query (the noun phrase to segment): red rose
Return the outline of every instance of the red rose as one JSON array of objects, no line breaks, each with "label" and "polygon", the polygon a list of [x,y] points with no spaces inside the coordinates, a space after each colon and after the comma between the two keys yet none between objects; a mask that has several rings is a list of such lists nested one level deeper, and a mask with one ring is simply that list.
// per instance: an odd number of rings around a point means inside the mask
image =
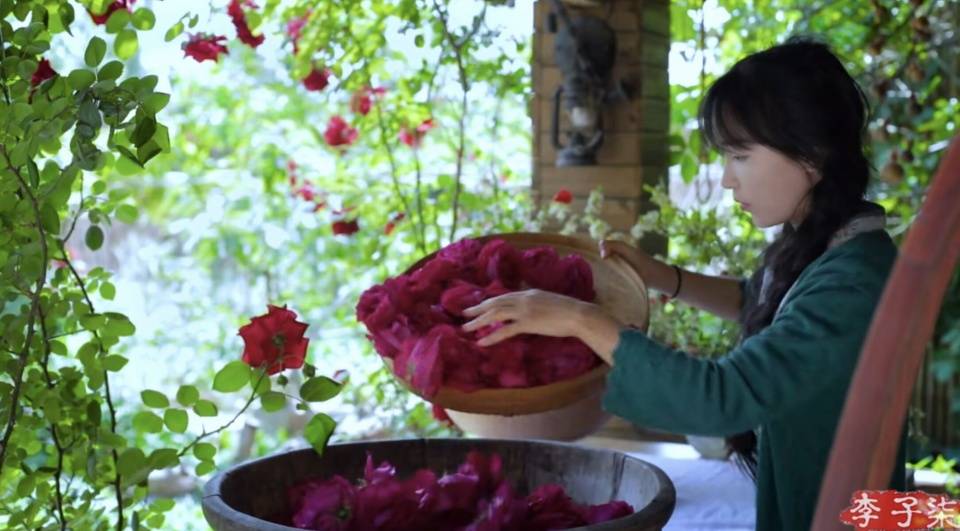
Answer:
[{"label": "red rose", "polygon": [[333,116],[328,123],[324,135],[325,140],[327,144],[333,147],[344,146],[348,146],[355,142],[358,137],[358,131],[354,128],[350,127],[348,123],[340,116]]},{"label": "red rose", "polygon": [[266,367],[268,374],[274,374],[286,368],[300,368],[304,363],[308,342],[304,335],[308,325],[297,321],[296,312],[268,304],[268,313],[252,319],[250,323],[240,328],[239,333],[244,341],[243,361],[254,368]]},{"label": "red rose", "polygon": [[321,91],[328,85],[329,81],[330,71],[327,69],[321,69],[313,68],[309,75],[302,82],[306,89],[312,91]]},{"label": "red rose", "polygon": [[228,54],[227,47],[220,42],[226,41],[226,36],[215,36],[211,35],[207,36],[197,34],[190,37],[188,41],[183,47],[185,57],[188,56],[199,62],[206,60],[217,62],[220,54]]},{"label": "red rose", "polygon": [[352,112],[367,116],[372,107],[373,101],[373,96],[381,96],[385,93],[385,89],[381,87],[374,88],[366,87],[356,91],[351,97],[350,106]]},{"label": "red rose", "polygon": [[354,219],[352,220],[339,220],[332,223],[332,230],[335,235],[344,235],[349,236],[359,231],[358,221]]},{"label": "red rose", "polygon": [[555,202],[565,204],[570,204],[573,199],[572,193],[568,189],[562,188],[554,195],[553,200]]},{"label": "red rose", "polygon": [[622,500],[591,506],[574,503],[560,485],[543,485],[525,497],[519,496],[503,473],[502,458],[497,454],[487,455],[472,450],[457,469],[438,478],[436,473],[428,469],[419,469],[406,479],[398,479],[395,467],[385,460],[375,469],[373,457],[368,453],[363,475],[352,484],[341,476],[336,475],[327,480],[310,480],[288,489],[289,503],[293,510],[292,523],[298,527],[328,531],[420,531],[425,530],[448,531],[544,531],[600,523],[633,514],[633,508]]},{"label": "red rose", "polygon": [[57,72],[53,70],[53,69],[49,61],[45,58],[41,60],[33,74],[31,80],[31,84],[34,88],[43,82],[56,76]]},{"label": "red rose", "polygon": [[298,45],[299,41],[302,36],[302,32],[312,12],[308,10],[303,16],[294,18],[288,21],[286,25],[286,33],[293,44],[295,55],[298,51]]},{"label": "red rose", "polygon": [[289,489],[288,494],[293,510],[292,522],[296,527],[306,529],[320,529],[326,531],[345,531],[349,528],[356,496],[356,490],[347,480],[340,476],[336,475],[325,481],[315,480],[295,486]]},{"label": "red rose", "polygon": [[108,8],[102,14],[98,15],[88,10],[92,20],[97,25],[102,25],[106,23],[114,12],[123,9],[130,11],[131,6],[135,3],[135,0],[116,0],[106,7]]},{"label": "red rose", "polygon": [[228,6],[227,11],[237,31],[238,38],[244,43],[255,49],[264,42],[265,36],[262,34],[258,36],[254,36],[251,31],[247,22],[245,13],[243,9],[245,7],[256,9],[257,5],[251,0],[244,0],[241,4],[241,0],[232,0]]},{"label": "red rose", "polygon": [[434,126],[432,119],[426,119],[412,131],[406,127],[402,128],[399,134],[399,139],[405,144],[411,147],[415,148],[419,147],[422,139],[428,131],[432,129]]}]

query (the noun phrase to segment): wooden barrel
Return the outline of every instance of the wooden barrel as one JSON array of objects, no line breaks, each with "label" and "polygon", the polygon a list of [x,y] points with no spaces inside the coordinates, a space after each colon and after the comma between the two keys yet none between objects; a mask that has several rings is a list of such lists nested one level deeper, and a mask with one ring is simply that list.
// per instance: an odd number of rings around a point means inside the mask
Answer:
[{"label": "wooden barrel", "polygon": [[620,499],[630,503],[636,512],[630,516],[596,525],[574,528],[580,530],[607,531],[621,530],[650,531],[661,529],[671,516],[675,503],[675,489],[663,471],[649,463],[617,451],[586,448],[564,443],[486,439],[409,439],[329,445],[322,458],[311,449],[293,451],[240,464],[218,474],[206,485],[202,505],[204,514],[213,529],[218,531],[293,530],[288,525],[291,512],[287,498],[287,488],[304,480],[338,474],[351,480],[362,477],[367,452],[371,453],[376,461],[387,460],[396,467],[398,476],[407,477],[419,468],[428,468],[440,474],[456,470],[471,450],[499,454],[503,459],[503,469],[512,486],[523,495],[546,483],[560,484],[577,503],[598,504]]}]

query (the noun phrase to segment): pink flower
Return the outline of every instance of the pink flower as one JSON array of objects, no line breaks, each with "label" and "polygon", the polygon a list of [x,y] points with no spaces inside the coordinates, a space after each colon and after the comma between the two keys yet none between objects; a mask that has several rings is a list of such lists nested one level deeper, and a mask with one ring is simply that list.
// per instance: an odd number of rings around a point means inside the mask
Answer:
[{"label": "pink flower", "polygon": [[570,204],[573,199],[572,193],[568,190],[562,187],[554,196],[552,201],[563,204]]},{"label": "pink flower", "polygon": [[268,313],[252,319],[250,323],[240,328],[239,333],[244,341],[243,361],[254,368],[265,367],[268,373],[272,375],[286,368],[299,368],[303,366],[309,340],[304,337],[308,324],[296,321],[296,312],[268,304]]},{"label": "pink flower", "polygon": [[313,68],[306,78],[302,82],[306,89],[312,91],[320,91],[327,87],[329,83],[330,70]]},{"label": "pink flower", "polygon": [[44,57],[39,63],[31,78],[31,86],[36,87],[45,81],[58,75],[56,71],[52,68],[51,63]]},{"label": "pink flower", "polygon": [[412,131],[406,127],[402,128],[399,134],[399,139],[405,144],[416,149],[420,146],[422,139],[428,131],[432,129],[434,126],[432,119],[426,119]]},{"label": "pink flower", "polygon": [[195,34],[190,37],[183,47],[185,57],[190,56],[198,62],[206,60],[210,60],[218,63],[219,55],[228,53],[227,47],[220,42],[226,41],[226,36],[221,36]]},{"label": "pink flower", "polygon": [[632,514],[634,509],[622,500],[587,507],[574,502],[559,485],[544,484],[525,497],[519,496],[503,473],[503,462],[499,455],[471,451],[457,470],[439,477],[430,469],[419,469],[405,479],[399,478],[393,465],[385,460],[375,467],[373,456],[368,453],[362,477],[353,484],[338,474],[327,480],[315,479],[296,485],[288,490],[289,503],[292,508],[292,524],[301,528],[342,531],[544,531],[600,523]]},{"label": "pink flower", "polygon": [[317,529],[325,531],[348,531],[352,516],[357,490],[344,478],[335,474],[331,479],[324,481],[312,481],[292,487],[287,493],[293,509],[292,523],[298,528],[311,529]]},{"label": "pink flower", "polygon": [[352,112],[363,115],[367,115],[372,108],[373,96],[381,96],[385,93],[385,89],[381,87],[374,88],[366,87],[355,91],[351,98],[350,105]]},{"label": "pink flower", "polygon": [[595,299],[592,271],[586,261],[575,254],[560,258],[554,248],[544,247],[520,251],[503,240],[495,239],[482,243],[476,240],[465,239],[444,248],[417,270],[391,279],[364,292],[357,306],[357,319],[365,324],[375,348],[380,355],[393,360],[394,373],[428,399],[444,385],[467,392],[483,388],[507,388],[540,385],[575,377],[596,367],[601,362],[588,347],[577,339],[521,335],[487,348],[478,347],[475,341],[497,329],[496,325],[474,332],[465,332],[460,325],[466,322],[463,310],[492,297],[531,287],[557,292],[587,301]]},{"label": "pink flower", "polygon": [[354,219],[352,220],[339,220],[332,223],[332,230],[335,235],[344,235],[349,236],[359,231],[358,221]]},{"label": "pink flower", "polygon": [[325,140],[330,147],[348,146],[354,143],[358,137],[358,131],[354,128],[350,127],[348,123],[340,116],[333,116],[328,123],[324,135]]},{"label": "pink flower", "polygon": [[305,182],[300,188],[295,191],[296,194],[306,201],[310,202],[314,201],[316,196],[316,192],[311,182]]},{"label": "pink flower", "polygon": [[312,11],[308,10],[303,16],[294,18],[287,22],[286,27],[286,32],[288,36],[293,44],[295,55],[298,51],[298,44],[301,37],[303,29],[307,23]]},{"label": "pink flower", "polygon": [[264,42],[265,37],[263,34],[256,36],[253,35],[249,27],[243,7],[254,9],[258,6],[251,0],[231,0],[228,6],[227,11],[237,31],[238,38],[244,43],[255,49]]}]

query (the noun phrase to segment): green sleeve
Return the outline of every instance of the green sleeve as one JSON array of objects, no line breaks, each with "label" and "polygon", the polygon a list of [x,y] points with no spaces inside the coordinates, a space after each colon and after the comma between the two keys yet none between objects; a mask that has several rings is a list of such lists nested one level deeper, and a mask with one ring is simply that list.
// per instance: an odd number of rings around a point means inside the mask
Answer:
[{"label": "green sleeve", "polygon": [[801,404],[827,387],[849,381],[885,279],[876,273],[828,263],[820,266],[798,282],[781,312],[768,327],[741,343],[736,349],[719,359],[701,359],[663,346],[636,330],[621,330],[618,346],[613,353],[613,367],[607,378],[604,408],[614,414],[647,427],[680,433],[706,435],[727,435],[753,429]]}]

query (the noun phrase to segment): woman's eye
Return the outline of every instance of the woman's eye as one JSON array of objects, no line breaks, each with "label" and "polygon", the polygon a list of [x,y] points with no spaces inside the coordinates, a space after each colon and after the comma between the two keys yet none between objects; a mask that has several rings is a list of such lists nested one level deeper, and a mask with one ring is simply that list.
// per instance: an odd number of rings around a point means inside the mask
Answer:
[{"label": "woman's eye", "polygon": [[747,155],[738,154],[734,154],[730,156],[731,159],[736,161],[741,162],[745,161],[748,157]]}]

